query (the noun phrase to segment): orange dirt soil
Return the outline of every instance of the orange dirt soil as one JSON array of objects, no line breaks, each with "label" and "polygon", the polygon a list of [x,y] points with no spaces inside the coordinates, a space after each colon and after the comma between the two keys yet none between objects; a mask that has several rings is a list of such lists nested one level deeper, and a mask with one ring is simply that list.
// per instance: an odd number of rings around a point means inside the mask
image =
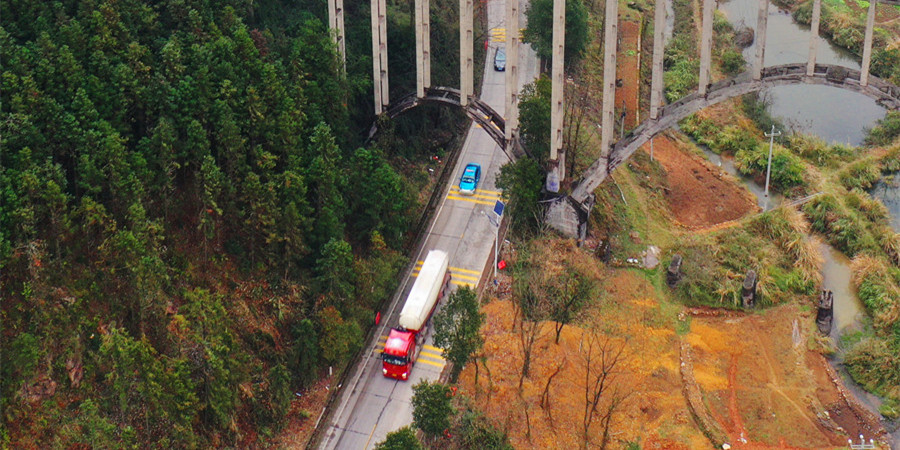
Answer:
[{"label": "orange dirt soil", "polygon": [[616,118],[617,124],[624,104],[626,114],[625,121],[625,129],[631,129],[638,125],[640,112],[638,105],[640,82],[640,23],[634,21],[620,20],[619,24],[619,35],[620,43],[616,57],[617,61],[616,67],[617,79],[621,80],[621,87],[617,86],[615,94],[616,101],[615,105],[617,113]]},{"label": "orange dirt soil", "polygon": [[[680,347],[683,342],[690,348],[694,380],[703,400],[693,407],[712,420],[733,448],[750,449],[789,448],[834,448],[846,443],[845,429],[852,436],[864,431],[867,436],[877,435],[881,427],[848,403],[822,356],[807,349],[808,333],[815,328],[812,317],[801,313],[796,305],[785,305],[754,314],[705,309],[684,309],[677,320],[660,313],[663,301],[652,285],[635,270],[604,270],[606,296],[592,314],[594,318],[587,327],[565,326],[558,346],[554,342],[553,322],[544,322],[533,348],[530,376],[525,379],[520,393],[518,387],[523,359],[520,328],[512,329],[517,314],[509,300],[493,300],[483,308],[487,318],[483,330],[485,341],[476,384],[474,364],[468,364],[459,379],[460,392],[474,398],[476,405],[500,428],[507,432],[515,448],[572,448],[583,444],[585,400],[585,336],[591,333],[625,347],[625,355],[608,388],[629,395],[611,419],[609,445],[617,449],[629,442],[639,442],[643,448],[678,449],[710,448],[711,444],[695,421],[686,401]],[[589,434],[591,446],[600,446],[604,429],[598,414],[591,423]],[[541,407],[547,381],[561,364],[563,369],[551,381],[547,402]],[[674,330],[679,321],[691,331],[681,337]],[[605,395],[599,402],[601,410],[611,398]]]},{"label": "orange dirt soil", "polygon": [[[689,228],[702,228],[721,223],[735,220],[758,210],[753,195],[735,183],[734,179],[701,157],[684,148],[685,144],[664,135],[654,138],[654,157],[665,169],[669,188],[665,194],[668,205],[677,222]],[[643,146],[644,151],[649,152],[649,143]]]}]

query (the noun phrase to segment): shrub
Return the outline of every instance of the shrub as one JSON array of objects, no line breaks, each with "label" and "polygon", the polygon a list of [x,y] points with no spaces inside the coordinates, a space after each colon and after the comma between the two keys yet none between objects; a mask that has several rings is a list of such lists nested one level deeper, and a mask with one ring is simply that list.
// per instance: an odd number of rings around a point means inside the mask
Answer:
[{"label": "shrub", "polygon": [[814,198],[803,206],[803,211],[809,219],[814,230],[825,235],[831,244],[849,256],[854,256],[862,250],[877,248],[874,238],[866,229],[861,226],[859,218],[853,216],[839,204],[838,200],[831,193]]},{"label": "shrub", "polygon": [[[773,149],[771,164],[771,183],[773,188],[786,192],[794,188],[807,185],[803,176],[804,167],[799,158],[780,145],[776,145]],[[738,169],[745,175],[765,176],[767,171],[769,146],[761,143],[754,147],[739,150],[735,155],[735,162]]]},{"label": "shrub", "polygon": [[866,145],[875,146],[883,146],[888,145],[894,141],[900,134],[900,112],[895,111],[891,111],[886,114],[884,118],[878,120],[875,126],[867,130],[867,135],[864,141]]},{"label": "shrub", "polygon": [[900,396],[900,354],[885,340],[870,337],[858,343],[846,354],[845,363],[852,378],[868,390],[889,398],[892,405],[896,405]]},{"label": "shrub", "polygon": [[896,84],[900,79],[900,48],[873,48],[871,68],[872,73],[880,77],[888,80]]},{"label": "shrub", "polygon": [[[770,104],[770,100],[760,93],[751,93],[741,97],[741,102],[742,110],[752,122],[756,125],[758,129],[767,132],[771,130],[773,126],[777,129],[784,129],[784,126],[767,111]],[[783,144],[786,138],[784,135],[775,137],[775,142]]]},{"label": "shrub", "polygon": [[864,160],[853,163],[839,174],[839,179],[842,185],[848,189],[869,189],[880,179],[881,171],[879,166],[876,161],[870,160]]},{"label": "shrub", "polygon": [[828,144],[819,137],[800,134],[791,134],[787,136],[786,145],[795,153],[805,159],[821,167],[836,167],[842,162],[850,159],[857,154],[854,149],[842,144]]},{"label": "shrub", "polygon": [[697,87],[699,68],[699,61],[695,59],[681,59],[674,64],[671,69],[666,71],[664,75],[664,81],[666,92],[666,97],[669,102],[673,102],[683,97],[688,94]]},{"label": "shrub", "polygon": [[451,392],[449,387],[438,382],[430,383],[425,379],[413,387],[414,394],[412,399],[413,411],[413,425],[422,430],[426,435],[437,436],[450,427],[450,417],[453,410],[451,404]]},{"label": "shrub", "polygon": [[862,31],[855,27],[840,27],[834,31],[833,38],[836,44],[840,46],[848,49],[859,55],[861,52],[864,35]]},{"label": "shrub", "polygon": [[900,171],[900,145],[892,149],[886,154],[882,157],[879,163],[882,167],[882,170],[886,172],[891,173]]},{"label": "shrub", "polygon": [[380,442],[375,446],[376,450],[420,450],[424,448],[416,437],[414,432],[408,425],[390,433],[386,437],[384,441]]},{"label": "shrub", "polygon": [[746,63],[742,53],[733,49],[729,49],[724,51],[721,57],[721,66],[723,71],[726,75],[733,76],[743,71]]}]

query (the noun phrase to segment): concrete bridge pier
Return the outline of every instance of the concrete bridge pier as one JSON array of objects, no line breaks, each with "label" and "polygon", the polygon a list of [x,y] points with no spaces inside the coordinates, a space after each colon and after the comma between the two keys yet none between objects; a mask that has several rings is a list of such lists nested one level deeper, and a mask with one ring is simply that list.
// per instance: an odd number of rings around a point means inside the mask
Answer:
[{"label": "concrete bridge pier", "polygon": [[716,0],[703,0],[702,30],[701,37],[700,69],[699,76],[698,91],[701,96],[706,96],[710,81],[710,73],[713,30],[713,18],[717,3]]},{"label": "concrete bridge pier", "polygon": [[872,52],[872,44],[874,27],[875,13],[875,9],[878,2],[877,0],[871,0],[869,4],[864,40],[864,46],[863,51],[860,84],[865,87],[868,83],[869,74]]},{"label": "concrete bridge pier", "polygon": [[329,27],[332,31],[332,35],[340,53],[344,71],[346,72],[346,55],[343,0],[328,0],[328,13]]},{"label": "concrete bridge pier", "polygon": [[810,45],[806,75],[811,77],[814,73],[817,53],[817,47],[819,39],[819,31],[821,11],[821,0],[814,0],[811,22],[811,32]]},{"label": "concrete bridge pier", "polygon": [[466,107],[469,103],[470,98],[473,94],[474,74],[473,55],[474,50],[473,17],[474,13],[473,0],[460,0],[460,73],[460,83],[461,87],[460,102],[461,106]]},{"label": "concrete bridge pier", "polygon": [[506,52],[507,56],[506,73],[506,84],[505,137],[508,146],[513,143],[518,131],[518,95],[519,73],[519,31],[520,27],[519,20],[519,0],[507,0],[506,20],[507,24]]},{"label": "concrete bridge pier", "polygon": [[604,64],[601,123],[601,158],[607,157],[610,150],[610,145],[614,138],[614,123],[616,64],[618,17],[618,0],[606,0],[605,11]]},{"label": "concrete bridge pier", "polygon": [[759,0],[759,8],[756,35],[756,57],[752,72],[752,79],[755,81],[759,81],[762,76],[762,72],[764,65],[764,61],[766,41],[766,34],[769,0]]},{"label": "concrete bridge pier", "polygon": [[[565,81],[564,77],[565,17],[565,0],[554,0],[553,7],[553,19],[554,17],[552,40],[552,81],[551,104],[551,126],[550,161],[557,161],[559,181],[565,180],[565,161],[563,153],[563,133],[565,109],[564,98]],[[511,30],[507,33],[518,32]]]},{"label": "concrete bridge pier", "polygon": [[416,56],[417,81],[416,94],[417,98],[425,98],[425,88],[431,87],[430,54],[430,0],[415,0]]},{"label": "concrete bridge pier", "polygon": [[389,105],[388,66],[386,24],[386,4],[385,0],[371,0],[371,15],[372,37],[373,56],[374,106],[375,114],[380,115],[384,110],[385,105]]}]

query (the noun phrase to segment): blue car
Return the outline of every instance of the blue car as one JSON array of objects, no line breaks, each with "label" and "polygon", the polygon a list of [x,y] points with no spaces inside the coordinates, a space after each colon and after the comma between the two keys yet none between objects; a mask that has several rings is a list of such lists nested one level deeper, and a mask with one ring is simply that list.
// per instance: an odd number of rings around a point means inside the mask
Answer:
[{"label": "blue car", "polygon": [[497,48],[495,55],[494,62],[494,67],[496,71],[505,71],[506,67],[506,53],[504,48]]},{"label": "blue car", "polygon": [[464,170],[459,185],[460,194],[469,195],[473,195],[475,192],[480,179],[481,169],[480,165],[473,163],[468,163]]}]

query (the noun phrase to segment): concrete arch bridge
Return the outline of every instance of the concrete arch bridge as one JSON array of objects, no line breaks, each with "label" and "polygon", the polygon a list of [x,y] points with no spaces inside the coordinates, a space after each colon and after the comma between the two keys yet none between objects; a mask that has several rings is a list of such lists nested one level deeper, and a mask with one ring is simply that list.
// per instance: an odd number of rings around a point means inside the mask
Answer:
[{"label": "concrete arch bridge", "polygon": [[[392,103],[381,115],[393,119],[416,107],[426,103],[430,103],[462,108],[466,114],[482,127],[507,155],[512,161],[524,155],[526,151],[516,137],[506,139],[506,119],[485,102],[475,97],[470,96],[466,105],[461,102],[462,95],[460,90],[447,87],[425,87],[423,96],[418,96],[416,92],[410,92]],[[368,139],[372,139],[378,132],[378,123],[377,119],[372,125],[368,134]]]},{"label": "concrete arch bridge", "polygon": [[659,109],[657,118],[646,120],[629,132],[610,147],[608,153],[591,164],[579,181],[575,183],[571,194],[558,199],[549,206],[546,218],[550,225],[564,234],[573,237],[583,236],[588,213],[593,205],[593,191],[618,167],[643,145],[656,135],[670,128],[686,117],[705,108],[736,97],[778,86],[801,84],[823,85],[860,93],[875,100],[877,104],[889,110],[900,110],[900,87],[871,75],[865,84],[861,83],[862,71],[837,65],[816,64],[809,75],[807,62],[766,67],[760,70],[759,79],[755,79],[751,70],[735,77],[709,85],[705,95],[695,92]]}]

